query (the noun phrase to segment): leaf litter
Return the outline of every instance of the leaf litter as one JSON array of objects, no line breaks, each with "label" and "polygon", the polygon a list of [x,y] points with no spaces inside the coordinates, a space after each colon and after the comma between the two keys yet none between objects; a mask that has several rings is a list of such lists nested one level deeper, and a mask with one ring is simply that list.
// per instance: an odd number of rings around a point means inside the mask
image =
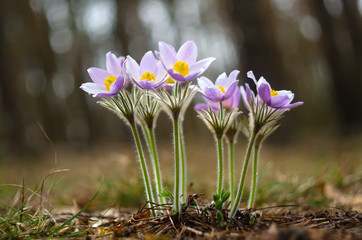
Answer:
[{"label": "leaf litter", "polygon": [[[195,194],[189,197],[188,203],[183,206],[183,211],[179,216],[173,213],[171,204],[154,205],[152,209],[163,213],[155,218],[150,215],[151,208],[146,208],[146,204],[134,214],[131,210],[111,209],[102,213],[82,213],[77,216],[78,221],[76,226],[68,228],[68,234],[71,229],[84,232],[83,238],[92,239],[116,239],[120,238],[139,239],[191,239],[195,238],[202,239],[253,239],[267,240],[292,239],[298,240],[331,239],[362,239],[362,213],[355,211],[332,207],[325,209],[314,209],[309,205],[284,205],[251,210],[239,209],[234,219],[228,218],[228,210],[224,209],[221,212],[223,217],[221,223],[213,204],[197,204],[196,199],[202,202],[199,195]],[[70,217],[72,213],[58,213],[53,216],[59,224]]]}]

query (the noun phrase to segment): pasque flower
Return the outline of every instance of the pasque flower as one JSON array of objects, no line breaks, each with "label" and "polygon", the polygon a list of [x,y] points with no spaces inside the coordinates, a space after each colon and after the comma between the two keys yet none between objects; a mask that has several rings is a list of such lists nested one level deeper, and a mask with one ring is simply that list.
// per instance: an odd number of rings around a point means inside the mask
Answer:
[{"label": "pasque flower", "polygon": [[229,217],[234,217],[241,200],[248,165],[253,148],[254,150],[253,175],[252,179],[251,194],[248,205],[248,208],[252,208],[254,205],[257,187],[258,165],[258,159],[260,147],[263,140],[276,129],[278,128],[277,122],[283,115],[287,111],[291,108],[301,105],[304,102],[291,103],[295,95],[291,91],[285,90],[276,91],[272,89],[269,83],[262,77],[257,81],[252,71],[248,71],[247,76],[253,80],[256,86],[258,95],[256,97],[247,83],[244,89],[243,85],[240,89],[242,97],[245,105],[249,111],[249,126],[246,126],[247,134],[249,137],[249,142],[245,156],[238,189],[235,200],[232,205],[229,213]]},{"label": "pasque flower", "polygon": [[201,75],[209,66],[209,65],[216,59],[212,57],[206,58],[196,62],[198,52],[196,44],[192,41],[186,41],[180,48],[177,53],[174,48],[174,47],[164,42],[159,42],[159,50],[158,54],[167,72],[171,78],[175,80],[180,82],[184,82],[192,80]]},{"label": "pasque flower", "polygon": [[[222,102],[223,108],[229,110],[231,110],[237,108],[239,105],[240,100],[241,96],[241,91],[239,88],[235,88],[235,90],[231,97],[223,101]],[[218,113],[220,106],[220,105],[218,102],[212,101],[205,97],[204,98],[205,103],[200,103],[195,105],[194,109],[197,111],[204,110],[208,110],[210,105],[212,110],[216,113]]]},{"label": "pasque flower", "polygon": [[150,51],[145,54],[141,60],[140,65],[130,56],[127,56],[126,65],[126,70],[135,85],[140,88],[149,90],[150,89],[154,89],[159,87],[166,81],[166,77],[167,73],[161,62],[154,57],[153,53]]},{"label": "pasque flower", "polygon": [[83,83],[80,88],[85,91],[91,94],[95,97],[110,97],[115,95],[119,93],[122,88],[126,85],[125,76],[125,70],[124,65],[121,60],[117,59],[115,55],[110,52],[106,53],[106,70],[98,68],[92,67],[87,70],[93,82]]},{"label": "pasque flower", "polygon": [[200,93],[210,100],[216,102],[223,101],[231,97],[237,87],[238,81],[236,79],[239,73],[239,71],[235,70],[230,73],[229,77],[224,73],[223,73],[217,77],[215,84],[207,78],[206,77],[202,77],[198,78],[198,84],[200,89]]},{"label": "pasque flower", "polygon": [[281,90],[277,91],[272,89],[270,85],[265,79],[264,77],[259,77],[261,78],[257,81],[252,71],[248,71],[250,72],[247,72],[247,76],[253,80],[257,88],[257,91],[260,98],[261,99],[269,106],[273,108],[282,109],[289,109],[300,105],[304,103],[302,102],[298,102],[291,104],[290,104],[294,97],[294,93],[288,90]]}]

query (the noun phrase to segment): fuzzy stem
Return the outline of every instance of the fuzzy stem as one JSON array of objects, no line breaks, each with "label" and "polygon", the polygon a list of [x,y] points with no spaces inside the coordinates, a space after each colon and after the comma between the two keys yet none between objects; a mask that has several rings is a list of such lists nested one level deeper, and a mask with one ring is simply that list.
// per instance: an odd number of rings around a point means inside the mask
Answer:
[{"label": "fuzzy stem", "polygon": [[149,132],[146,130],[148,129],[146,124],[144,123],[142,123],[142,130],[146,139],[147,144],[150,151],[150,154],[152,154],[151,152],[150,137]]},{"label": "fuzzy stem", "polygon": [[236,197],[231,209],[229,213],[229,217],[232,218],[235,216],[236,212],[241,201],[242,194],[245,180],[247,169],[252,149],[255,141],[256,136],[257,132],[253,131],[251,136],[249,142],[246,153],[243,165],[242,171],[238,188]]},{"label": "fuzzy stem", "polygon": [[159,160],[158,158],[156,145],[154,136],[154,132],[152,128],[148,128],[148,130],[150,138],[150,143],[152,155],[152,157],[155,175],[156,188],[156,192],[158,199],[158,201],[162,204],[164,204],[165,203],[164,198],[159,196],[162,190],[162,181],[160,169],[159,164]]},{"label": "fuzzy stem", "polygon": [[223,183],[223,153],[222,138],[217,138],[217,143],[218,161],[218,177],[217,194],[219,196],[221,196],[222,187]]},{"label": "fuzzy stem", "polygon": [[159,162],[157,151],[157,149],[154,136],[154,132],[153,128],[150,128],[145,125],[147,124],[142,124],[142,129],[144,133],[147,143],[149,151],[151,156],[154,174],[154,180],[156,184],[156,195],[159,203],[164,204],[165,202],[164,198],[159,196],[161,191],[162,191],[162,180],[160,171]]},{"label": "fuzzy stem", "polygon": [[230,205],[232,206],[234,198],[235,191],[234,190],[234,142],[232,141],[228,141],[229,149],[229,176],[230,200]]},{"label": "fuzzy stem", "polygon": [[254,146],[254,153],[253,170],[253,175],[252,180],[251,193],[248,205],[248,209],[253,208],[255,201],[256,194],[257,190],[258,174],[258,162],[260,147],[258,146]]},{"label": "fuzzy stem", "polygon": [[[144,156],[141,143],[136,124],[132,122],[131,127],[133,135],[136,145],[140,163],[143,177],[144,182],[146,190],[147,199],[150,203],[151,208],[153,206],[152,202],[153,204],[152,186],[151,186],[149,177],[147,167]],[[155,212],[152,208],[151,212],[153,216],[155,216]]]},{"label": "fuzzy stem", "polygon": [[174,192],[174,203],[173,208],[176,213],[179,214],[181,210],[180,199],[180,172],[180,162],[179,141],[179,118],[177,117],[173,119],[174,143],[174,149],[175,169],[175,173]]},{"label": "fuzzy stem", "polygon": [[184,140],[184,136],[183,131],[182,122],[180,119],[179,124],[179,141],[181,157],[181,197],[182,195],[181,201],[182,203],[186,203],[186,163],[185,155]]}]

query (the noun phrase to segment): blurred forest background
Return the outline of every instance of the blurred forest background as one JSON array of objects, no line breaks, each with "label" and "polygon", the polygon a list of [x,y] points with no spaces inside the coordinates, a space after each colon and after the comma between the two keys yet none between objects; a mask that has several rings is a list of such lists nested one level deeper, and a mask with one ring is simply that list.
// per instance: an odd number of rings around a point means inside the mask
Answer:
[{"label": "blurred forest background", "polygon": [[[194,40],[198,46],[200,58],[213,56],[217,59],[204,75],[214,80],[220,73],[240,69],[240,83],[251,82],[246,77],[247,70],[253,70],[257,77],[264,76],[275,89],[291,89],[295,94],[295,101],[304,101],[304,105],[286,114],[281,127],[268,142],[278,144],[332,137],[343,139],[361,135],[362,119],[362,0],[255,0],[251,1],[229,0],[182,0],[134,0],[130,1],[104,0],[25,0],[21,1],[1,0],[0,8],[0,161],[10,154],[26,152],[39,152],[49,148],[49,144],[40,127],[41,125],[51,140],[58,144],[69,144],[78,148],[109,141],[130,142],[130,135],[124,124],[111,113],[96,104],[97,100],[79,89],[81,84],[90,80],[86,70],[92,66],[104,68],[106,52],[111,51],[119,55],[131,55],[138,61],[147,50],[156,50],[161,40],[178,47],[187,40]],[[196,142],[212,136],[190,107],[185,122],[186,137]],[[156,130],[161,142],[170,142],[171,127]],[[163,114],[158,123],[164,127],[172,124]]]}]

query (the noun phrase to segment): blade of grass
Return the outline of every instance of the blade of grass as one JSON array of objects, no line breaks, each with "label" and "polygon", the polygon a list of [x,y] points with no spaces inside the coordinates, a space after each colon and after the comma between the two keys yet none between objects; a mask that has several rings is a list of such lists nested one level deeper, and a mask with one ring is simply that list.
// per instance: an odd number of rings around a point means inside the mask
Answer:
[{"label": "blade of grass", "polygon": [[[14,212],[19,214],[20,217],[21,212],[20,210],[10,206],[2,202],[0,202],[0,204],[1,204],[10,209],[14,211]],[[32,223],[34,223],[34,221],[28,214],[24,214],[24,212],[22,213],[25,218]],[[15,214],[14,215],[15,217]]]},{"label": "blade of grass", "polygon": [[97,196],[99,191],[98,190],[95,194],[87,203],[79,212],[74,215],[68,220],[59,227],[53,231],[50,235],[46,236],[48,237],[52,236],[54,234],[58,233],[59,231],[60,230],[74,219],[78,216],[84,211],[86,210],[91,203],[96,197]]}]

